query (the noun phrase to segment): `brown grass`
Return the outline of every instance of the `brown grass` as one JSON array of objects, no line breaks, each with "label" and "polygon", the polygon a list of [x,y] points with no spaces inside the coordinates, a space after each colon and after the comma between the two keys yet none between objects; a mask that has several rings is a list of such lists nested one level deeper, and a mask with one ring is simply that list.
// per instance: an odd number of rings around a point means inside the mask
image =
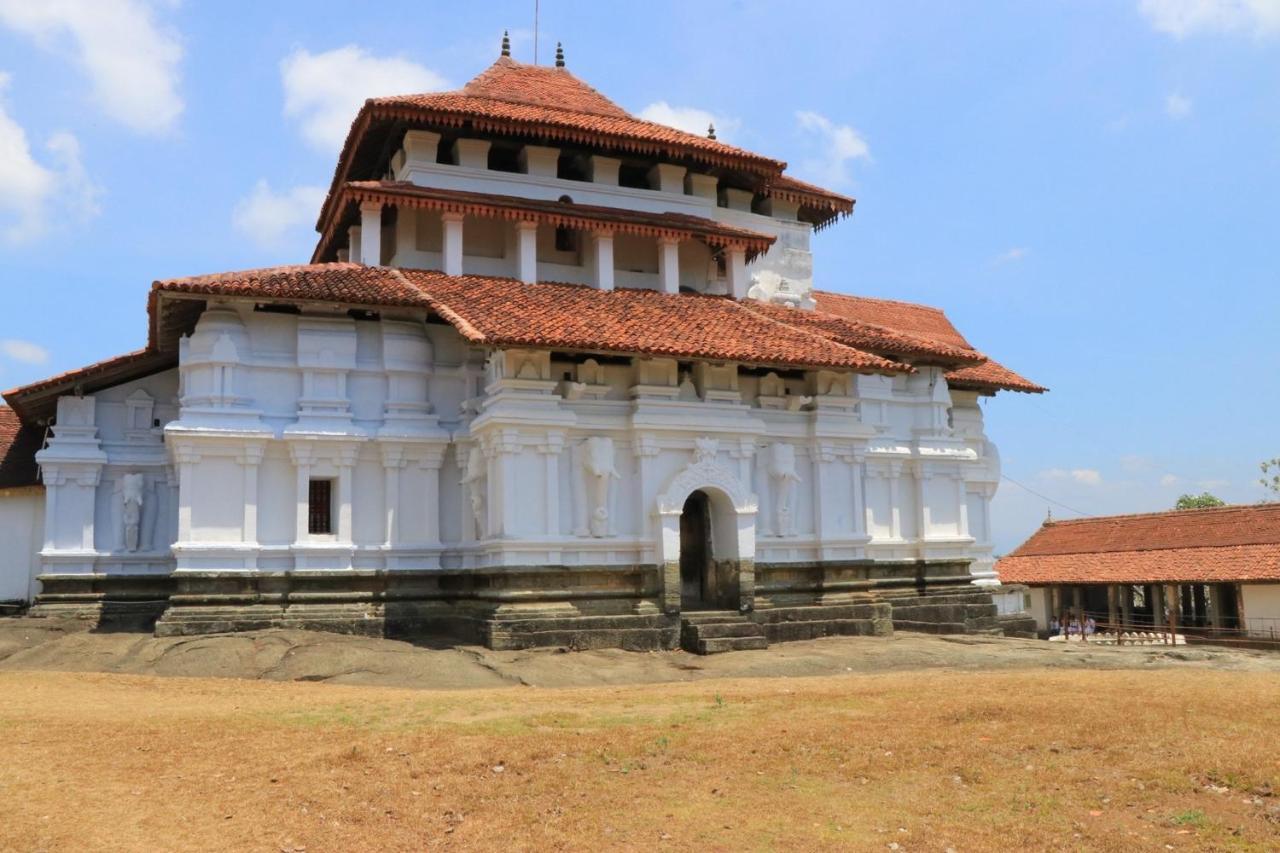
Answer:
[{"label": "brown grass", "polygon": [[43,673],[0,674],[0,847],[17,850],[152,849],[262,850],[577,849],[903,849],[1274,849],[1280,839],[1280,759],[1280,683],[1271,675],[1215,672],[902,673],[807,679],[759,679],[601,689],[428,692],[305,684]]}]

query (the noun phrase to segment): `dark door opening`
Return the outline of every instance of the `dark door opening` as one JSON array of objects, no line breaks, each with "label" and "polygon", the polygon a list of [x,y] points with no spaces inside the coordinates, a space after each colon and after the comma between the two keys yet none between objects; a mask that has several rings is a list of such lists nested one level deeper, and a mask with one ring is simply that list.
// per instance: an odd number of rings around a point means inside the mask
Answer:
[{"label": "dark door opening", "polygon": [[680,522],[680,562],[681,610],[695,610],[712,608],[715,598],[711,582],[710,511],[708,498],[703,492],[695,491],[688,498],[683,506]]}]

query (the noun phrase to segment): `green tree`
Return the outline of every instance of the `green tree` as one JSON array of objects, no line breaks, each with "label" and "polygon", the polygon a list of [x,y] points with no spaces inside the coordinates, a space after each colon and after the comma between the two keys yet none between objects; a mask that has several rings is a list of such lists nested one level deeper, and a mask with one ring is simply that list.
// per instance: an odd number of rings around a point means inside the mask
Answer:
[{"label": "green tree", "polygon": [[1264,461],[1260,465],[1262,476],[1258,482],[1269,491],[1275,499],[1280,499],[1280,457]]},{"label": "green tree", "polygon": [[1206,491],[1199,495],[1185,494],[1179,497],[1174,508],[1180,510],[1185,510],[1209,508],[1225,506],[1225,502],[1210,493]]}]

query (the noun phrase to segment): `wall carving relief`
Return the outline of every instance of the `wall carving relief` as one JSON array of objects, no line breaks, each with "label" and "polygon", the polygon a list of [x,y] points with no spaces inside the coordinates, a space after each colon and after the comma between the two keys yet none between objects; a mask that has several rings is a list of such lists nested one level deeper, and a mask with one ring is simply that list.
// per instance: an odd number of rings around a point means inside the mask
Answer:
[{"label": "wall carving relief", "polygon": [[660,515],[678,515],[682,512],[685,501],[693,491],[710,488],[725,495],[738,514],[754,514],[758,508],[757,498],[730,469],[716,462],[719,441],[709,437],[695,438],[694,459],[684,469],[674,476],[658,499],[658,511]]},{"label": "wall carving relief", "polygon": [[795,449],[792,444],[777,442],[769,445],[766,457],[766,468],[770,483],[773,514],[774,534],[778,536],[795,536],[795,522],[793,508],[795,487],[801,480],[796,469]]},{"label": "wall carving relief", "polygon": [[612,438],[601,436],[593,436],[584,440],[576,449],[579,465],[585,480],[584,494],[586,506],[587,526],[586,531],[590,536],[599,538],[611,535],[611,502],[613,481],[621,478],[615,467],[615,450]]},{"label": "wall carving relief", "polygon": [[473,445],[467,452],[463,476],[460,482],[464,489],[467,503],[473,519],[475,538],[479,540],[484,539],[487,533],[486,513],[486,495],[487,473],[485,459],[479,446]]},{"label": "wall carving relief", "polygon": [[123,502],[122,523],[122,530],[124,549],[129,552],[135,552],[139,550],[141,535],[142,514],[144,498],[144,475],[140,473],[128,473],[121,478],[121,485]]}]

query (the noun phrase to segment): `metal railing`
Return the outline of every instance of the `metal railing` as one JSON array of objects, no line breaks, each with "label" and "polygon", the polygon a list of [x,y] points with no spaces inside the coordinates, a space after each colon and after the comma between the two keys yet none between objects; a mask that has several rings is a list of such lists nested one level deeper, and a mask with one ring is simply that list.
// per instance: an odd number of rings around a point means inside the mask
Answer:
[{"label": "metal railing", "polygon": [[1062,637],[1069,641],[1092,642],[1108,645],[1138,645],[1199,643],[1280,649],[1280,618],[1264,617],[1233,617],[1220,619],[1217,625],[1179,621],[1175,613],[1162,620],[1140,613],[1114,619],[1110,612],[1084,610],[1079,612],[1073,608],[1067,612],[1065,622],[1062,615],[1050,622],[1049,638]]}]

